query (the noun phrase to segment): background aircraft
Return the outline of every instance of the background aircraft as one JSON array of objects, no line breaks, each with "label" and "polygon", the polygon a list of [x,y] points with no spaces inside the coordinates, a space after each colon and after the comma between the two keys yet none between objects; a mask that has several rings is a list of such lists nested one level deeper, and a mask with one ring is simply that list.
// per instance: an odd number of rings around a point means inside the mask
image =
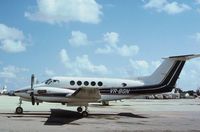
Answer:
[{"label": "background aircraft", "polygon": [[3,90],[0,90],[0,96],[2,93],[2,95],[7,93],[7,86],[5,84],[3,87]]}]

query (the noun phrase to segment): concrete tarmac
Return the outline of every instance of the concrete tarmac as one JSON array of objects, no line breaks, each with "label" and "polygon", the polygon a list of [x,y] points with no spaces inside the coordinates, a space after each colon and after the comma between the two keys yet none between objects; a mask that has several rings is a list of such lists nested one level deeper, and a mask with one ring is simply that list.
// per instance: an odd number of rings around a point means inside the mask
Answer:
[{"label": "concrete tarmac", "polygon": [[89,116],[86,118],[82,118],[80,114],[76,112],[76,107],[68,107],[58,104],[43,103],[38,106],[32,106],[30,102],[23,102],[22,106],[24,110],[24,114],[18,115],[14,113],[18,103],[19,97],[0,96],[0,132],[36,132],[45,131],[52,132],[59,131],[64,132],[68,131],[79,132],[98,132],[102,131],[111,132],[172,132],[200,132],[200,99],[187,99],[165,100],[147,100],[139,99],[123,100],[123,102],[110,102],[110,106],[103,106],[100,104],[91,104],[89,107]]}]

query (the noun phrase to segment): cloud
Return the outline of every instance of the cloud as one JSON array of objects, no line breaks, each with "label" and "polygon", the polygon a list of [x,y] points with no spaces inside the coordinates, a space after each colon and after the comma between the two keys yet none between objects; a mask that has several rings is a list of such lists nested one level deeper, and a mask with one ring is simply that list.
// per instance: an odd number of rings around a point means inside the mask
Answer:
[{"label": "cloud", "polygon": [[129,45],[131,46],[125,45],[120,46],[116,44],[119,42],[119,37],[118,33],[114,32],[108,32],[104,34],[104,38],[103,38],[105,45],[105,47],[103,48],[97,48],[95,52],[95,53],[100,54],[105,54],[116,53],[122,56],[131,56],[136,55],[139,51],[139,47],[136,45]]},{"label": "cloud", "polygon": [[114,51],[111,46],[106,45],[105,48],[97,48],[95,52],[97,54],[109,54],[113,52],[114,52]]},{"label": "cloud", "polygon": [[78,56],[77,56],[75,60],[70,60],[68,56],[67,51],[64,49],[62,49],[59,54],[60,54],[61,61],[65,66],[71,73],[73,75],[80,75],[78,76],[83,75],[104,75],[108,73],[108,72],[107,68],[103,65],[97,65],[91,64],[93,63],[89,60],[88,55]]},{"label": "cloud", "polygon": [[191,7],[183,3],[184,4],[180,4],[174,1],[175,2],[171,2],[171,3],[166,0],[149,0],[149,2],[144,5],[144,8],[151,8],[155,9],[159,12],[165,12],[169,14],[176,14],[181,13],[183,12],[191,9]]},{"label": "cloud", "polygon": [[105,47],[103,48],[97,48],[95,51],[96,54],[105,54],[116,53],[122,56],[131,56],[136,55],[139,51],[139,47],[136,45],[125,45],[125,44],[121,46],[117,45],[118,41],[119,43],[119,34],[115,32],[108,32],[103,35],[103,39],[99,41],[89,41],[87,37],[87,34],[84,33],[79,31],[72,31],[72,34],[70,39],[68,40],[70,45],[78,47],[81,46],[90,45],[92,43],[96,43],[98,42],[105,43]]},{"label": "cloud", "polygon": [[25,17],[29,18],[31,20],[37,21],[46,22],[50,24],[61,23],[66,23],[72,21],[78,21],[84,23],[89,23],[96,24],[100,22],[100,16],[103,14],[100,9],[103,7],[94,0],[49,0],[37,0],[37,9],[36,11],[31,13],[29,12],[25,12]]},{"label": "cloud", "polygon": [[78,69],[80,69],[84,71],[85,69],[86,73],[89,72],[90,74],[90,72],[92,73],[105,74],[108,72],[106,67],[103,65],[96,65],[92,64],[88,57],[88,55],[84,55],[80,57],[78,56],[76,57],[75,64],[77,65]]},{"label": "cloud", "polygon": [[0,77],[5,78],[16,78],[16,73],[23,72],[25,72],[30,71],[28,69],[24,68],[20,68],[10,65],[8,66],[3,68],[3,71],[0,72]]},{"label": "cloud", "polygon": [[200,83],[199,85],[200,79],[200,59],[198,58],[193,60],[188,61],[184,67],[183,71],[180,76],[180,79],[178,81],[178,87],[183,88],[185,89],[183,90],[194,89],[198,89],[196,88],[200,87]]},{"label": "cloud", "polygon": [[137,60],[129,59],[129,65],[125,66],[127,67],[118,68],[117,71],[119,72],[120,76],[123,76],[127,78],[133,78],[138,77],[151,75],[158,67],[161,63],[160,61],[151,61],[149,62],[145,60]]},{"label": "cloud", "polygon": [[0,42],[2,43],[1,49],[3,50],[11,53],[15,53],[22,52],[26,50],[26,48],[22,42],[20,41],[8,40],[4,40]]},{"label": "cloud", "polygon": [[124,45],[121,47],[117,47],[118,53],[122,56],[131,56],[136,55],[139,51],[139,47],[137,45],[133,45],[127,46],[128,45]]},{"label": "cloud", "polygon": [[[66,64],[70,62],[70,60],[67,53],[67,51],[65,49],[61,49],[61,51],[60,52],[59,55],[60,55],[61,61],[63,64],[65,64],[65,65],[67,68],[71,68],[71,67],[69,67],[70,65]],[[68,67],[67,66],[68,66]]]},{"label": "cloud", "polygon": [[169,14],[177,14],[187,10],[190,10],[191,9],[188,5],[184,4],[179,4],[176,2],[171,2],[173,3],[169,3],[165,5],[164,10],[165,11]]},{"label": "cloud", "polygon": [[136,76],[143,76],[148,75],[150,71],[149,70],[149,65],[147,61],[143,60],[137,60],[135,61],[131,59],[129,60],[131,67],[132,71],[133,69],[134,74],[136,74]]},{"label": "cloud", "polygon": [[16,77],[15,73],[14,73],[7,71],[3,71],[1,72],[0,73],[0,77],[5,78],[15,78]]},{"label": "cloud", "polygon": [[140,68],[144,69],[148,69],[149,67],[149,65],[146,61],[142,60],[133,61],[132,59],[128,60],[130,61],[132,67],[134,67],[134,69],[140,69]]},{"label": "cloud", "polygon": [[197,33],[191,36],[191,38],[195,39],[197,42],[200,42],[200,33],[198,31]]},{"label": "cloud", "polygon": [[161,11],[165,3],[166,5],[167,1],[168,0],[149,0],[149,2],[144,5],[144,8],[155,8],[159,11]]},{"label": "cloud", "polygon": [[16,53],[26,51],[26,45],[24,41],[25,38],[23,32],[15,28],[11,28],[6,26],[7,25],[1,24],[0,25],[0,42],[1,44],[0,49],[1,49],[7,52],[12,53]]},{"label": "cloud", "polygon": [[47,68],[45,69],[45,73],[47,76],[51,76],[55,75],[55,72]]},{"label": "cloud", "polygon": [[87,34],[83,33],[79,31],[72,31],[71,36],[72,37],[68,40],[70,45],[74,46],[78,46],[77,47],[79,46],[83,46],[91,44],[90,43],[87,38]]},{"label": "cloud", "polygon": [[117,42],[119,41],[119,37],[118,33],[114,32],[108,32],[104,34],[104,41],[113,46],[114,47],[115,47]]},{"label": "cloud", "polygon": [[196,4],[200,4],[200,0],[196,0],[195,2]]},{"label": "cloud", "polygon": [[7,25],[1,24],[0,25],[0,40],[6,40],[4,39],[15,40],[17,39],[18,40],[23,40],[24,38],[23,32],[15,28],[11,28],[6,26]]}]

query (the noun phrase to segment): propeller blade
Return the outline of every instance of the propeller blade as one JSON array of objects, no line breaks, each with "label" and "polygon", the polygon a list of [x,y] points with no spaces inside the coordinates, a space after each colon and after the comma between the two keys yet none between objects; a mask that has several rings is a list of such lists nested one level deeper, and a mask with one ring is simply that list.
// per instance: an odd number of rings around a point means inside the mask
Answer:
[{"label": "propeller blade", "polygon": [[33,94],[32,93],[31,99],[32,105],[35,105],[35,99]]},{"label": "propeller blade", "polygon": [[34,74],[32,74],[31,79],[31,89],[33,89],[34,81]]},{"label": "propeller blade", "polygon": [[33,86],[34,84],[34,74],[32,74],[31,79],[31,90],[32,90],[34,91],[30,93],[32,105],[35,105],[34,90]]}]

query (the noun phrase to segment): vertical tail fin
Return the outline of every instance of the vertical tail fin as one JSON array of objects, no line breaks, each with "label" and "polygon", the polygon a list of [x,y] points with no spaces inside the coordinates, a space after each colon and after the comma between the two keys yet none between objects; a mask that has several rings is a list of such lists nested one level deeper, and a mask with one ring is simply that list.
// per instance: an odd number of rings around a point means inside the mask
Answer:
[{"label": "vertical tail fin", "polygon": [[177,56],[167,57],[169,58],[163,58],[164,60],[162,64],[157,68],[153,74],[149,76],[144,79],[144,82],[148,84],[154,84],[167,85],[173,87],[174,87],[179,76],[186,61],[193,58],[198,57],[200,57],[200,54],[195,55],[193,54],[189,55]]}]

